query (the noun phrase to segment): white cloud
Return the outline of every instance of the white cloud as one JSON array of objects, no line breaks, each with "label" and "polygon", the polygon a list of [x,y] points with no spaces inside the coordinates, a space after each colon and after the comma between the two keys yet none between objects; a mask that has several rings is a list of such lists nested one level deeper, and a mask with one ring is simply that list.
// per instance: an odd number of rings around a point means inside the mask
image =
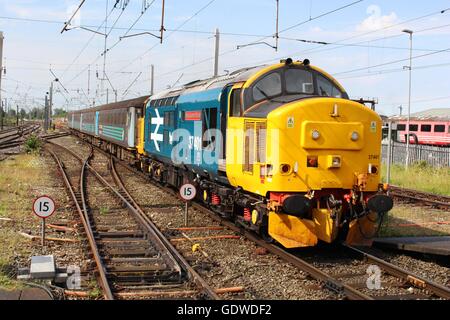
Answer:
[{"label": "white cloud", "polygon": [[375,5],[370,5],[366,11],[369,16],[364,20],[356,27],[357,31],[363,32],[368,31],[372,31],[380,29],[395,24],[398,20],[397,14],[394,11],[387,15],[382,15],[380,6]]}]

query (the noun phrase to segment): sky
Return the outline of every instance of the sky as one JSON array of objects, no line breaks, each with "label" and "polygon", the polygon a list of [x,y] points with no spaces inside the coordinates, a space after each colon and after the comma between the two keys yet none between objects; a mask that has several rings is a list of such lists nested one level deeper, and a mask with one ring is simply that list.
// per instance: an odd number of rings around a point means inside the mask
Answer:
[{"label": "sky", "polygon": [[[54,108],[76,109],[115,100],[113,89],[120,100],[146,95],[150,93],[150,64],[155,67],[155,92],[180,84],[213,76],[214,32],[217,27],[221,32],[220,41],[219,73],[223,74],[247,66],[275,63],[284,58],[290,57],[297,61],[308,58],[311,62],[334,76],[346,89],[351,98],[374,98],[378,100],[377,112],[387,115],[398,114],[402,105],[404,115],[408,105],[408,91],[410,43],[409,35],[401,31],[408,28],[413,31],[411,112],[434,108],[450,108],[450,0],[419,1],[395,0],[329,0],[325,1],[299,0],[279,0],[279,37],[278,50],[274,50],[276,25],[276,0],[165,0],[163,44],[157,37],[161,28],[162,0],[120,0],[114,8],[115,0],[86,0],[67,31],[61,33],[65,23],[72,15],[82,0],[0,0],[0,29],[4,35],[3,65],[7,72],[2,74],[2,98],[7,98],[9,103],[27,109],[43,105],[44,97],[55,77],[60,81],[54,83]],[[108,80],[103,77],[103,64]],[[105,33],[107,51],[105,56]]]}]

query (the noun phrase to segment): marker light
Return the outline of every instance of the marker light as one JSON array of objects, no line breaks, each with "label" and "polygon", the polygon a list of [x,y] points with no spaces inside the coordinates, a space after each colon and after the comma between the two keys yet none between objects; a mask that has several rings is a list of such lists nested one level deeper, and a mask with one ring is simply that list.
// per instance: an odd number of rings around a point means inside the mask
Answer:
[{"label": "marker light", "polygon": [[332,166],[335,167],[340,167],[341,165],[341,158],[338,156],[334,156],[332,159]]},{"label": "marker light", "polygon": [[358,132],[354,131],[355,132],[352,132],[351,136],[351,140],[353,141],[357,141],[359,139],[359,135]]},{"label": "marker light", "polygon": [[313,130],[312,133],[312,139],[315,140],[319,139],[320,138],[320,134],[318,130]]}]

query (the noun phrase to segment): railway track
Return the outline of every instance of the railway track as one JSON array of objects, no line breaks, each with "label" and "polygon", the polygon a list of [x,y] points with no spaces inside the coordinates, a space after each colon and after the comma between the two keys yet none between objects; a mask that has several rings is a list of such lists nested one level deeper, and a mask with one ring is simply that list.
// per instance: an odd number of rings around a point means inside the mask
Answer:
[{"label": "railway track", "polygon": [[[1,143],[0,141],[0,150],[3,150],[15,147],[17,147],[23,144],[24,142],[22,139],[18,141],[12,141],[4,143]],[[49,140],[54,139],[65,136],[70,135],[67,133],[58,133],[56,134],[52,134],[46,135],[39,137],[40,139],[45,140]]]},{"label": "railway track", "polygon": [[[291,253],[273,244],[269,244],[254,234],[237,226],[233,223],[222,218],[216,215],[208,209],[196,203],[194,203],[195,208],[208,214],[212,218],[228,228],[243,235],[248,239],[295,266],[308,274],[315,279],[322,283],[324,289],[330,290],[339,296],[350,300],[405,299],[424,299],[437,298],[450,299],[450,288],[440,285],[416,275],[408,271],[351,246],[343,246],[354,255],[356,254],[360,262],[357,267],[358,272],[350,272],[342,274],[332,274],[325,268],[316,266],[314,261],[308,261],[301,256],[301,253]],[[382,290],[368,290],[366,286],[367,275],[367,268],[371,265],[377,265],[382,273],[382,279],[388,277],[390,281],[382,284],[385,286]],[[354,257],[345,261],[348,266],[347,270],[356,269]],[[344,261],[340,258],[329,260],[328,263],[334,264],[338,263],[343,265]],[[412,286],[414,292],[405,294],[404,288],[407,286],[408,290]],[[391,294],[390,291],[397,291],[397,294]],[[397,288],[397,290],[390,290],[393,288]]]},{"label": "railway track", "polygon": [[[117,298],[125,299],[134,298],[194,297],[199,298],[218,299],[216,292],[198,275],[153,224],[134,200],[124,186],[115,169],[115,164],[112,157],[105,166],[110,170],[100,170],[101,163],[91,164],[93,152],[84,160],[72,151],[60,145],[48,142],[52,146],[61,149],[75,157],[81,165],[78,188],[72,183],[60,158],[55,152],[49,149],[50,153],[56,162],[82,222],[96,266],[98,282],[106,299],[111,300]],[[100,187],[102,189],[101,198],[104,202],[109,195],[109,202],[112,195],[119,206],[114,208],[107,214],[101,215],[102,208],[88,195]],[[99,185],[93,186],[91,178],[95,179]]]},{"label": "railway track", "polygon": [[[29,124],[9,129],[8,134],[0,136],[0,150],[8,149],[13,147],[17,147],[23,143],[25,137],[35,132],[40,128],[40,124]],[[2,131],[0,134],[4,133]]]},{"label": "railway track", "polygon": [[[243,236],[269,252],[279,257],[305,272],[322,284],[323,289],[330,290],[339,297],[352,300],[383,300],[387,299],[398,300],[433,299],[450,299],[450,288],[438,284],[417,275],[352,246],[342,245],[351,257],[344,261],[340,258],[336,258],[327,264],[347,263],[349,272],[334,274],[322,266],[318,266],[312,261],[308,261],[298,253],[294,254],[283,249],[276,245],[268,243],[253,233],[221,217],[199,203],[193,202],[192,206],[196,209],[203,212],[223,226]],[[366,270],[375,265],[380,269],[381,288],[368,289],[366,281],[369,275]],[[158,184],[140,171],[121,162],[117,159],[119,164],[132,172],[141,176],[153,185],[176,197],[178,196],[176,191]],[[101,153],[106,153],[99,149]]]},{"label": "railway track", "polygon": [[397,199],[401,201],[405,201],[415,203],[422,205],[431,206],[440,209],[450,211],[450,197],[446,196],[429,193],[411,189],[404,188],[396,186],[390,186],[389,189],[390,195]]},{"label": "railway track", "polygon": [[[289,252],[276,245],[268,243],[255,234],[236,225],[232,222],[221,217],[199,203],[193,202],[192,207],[208,215],[219,224],[251,241],[306,273],[321,284],[321,289],[334,293],[336,297],[353,300],[381,300],[386,299],[403,300],[426,299],[450,299],[450,288],[435,283],[354,247],[343,245],[340,250],[345,250],[347,256],[344,260],[340,255],[330,258],[324,263],[306,258],[302,252]],[[162,186],[149,178],[146,174],[113,157],[110,158],[116,160],[112,162],[112,167],[117,163],[134,174],[139,175],[158,188],[177,198],[179,194],[173,189]],[[379,268],[381,283],[379,288],[371,289],[367,287],[368,272],[369,266],[373,271],[374,266]],[[96,149],[104,155],[110,157],[105,151]],[[339,266],[342,271],[336,272],[335,266]]]}]

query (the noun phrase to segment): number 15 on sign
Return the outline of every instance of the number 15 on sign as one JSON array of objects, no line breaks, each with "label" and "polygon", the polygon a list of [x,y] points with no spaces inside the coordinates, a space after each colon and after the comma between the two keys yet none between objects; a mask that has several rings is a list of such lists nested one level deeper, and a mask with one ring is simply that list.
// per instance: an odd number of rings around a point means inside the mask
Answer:
[{"label": "number 15 on sign", "polygon": [[184,184],[180,189],[180,195],[185,202],[185,210],[184,214],[185,226],[188,226],[188,202],[196,197],[196,188],[194,185],[190,184]]},{"label": "number 15 on sign", "polygon": [[41,196],[34,200],[33,205],[33,213],[42,219],[42,246],[44,246],[45,240],[45,219],[51,216],[55,211],[55,203],[52,198],[51,198],[47,196]]}]

